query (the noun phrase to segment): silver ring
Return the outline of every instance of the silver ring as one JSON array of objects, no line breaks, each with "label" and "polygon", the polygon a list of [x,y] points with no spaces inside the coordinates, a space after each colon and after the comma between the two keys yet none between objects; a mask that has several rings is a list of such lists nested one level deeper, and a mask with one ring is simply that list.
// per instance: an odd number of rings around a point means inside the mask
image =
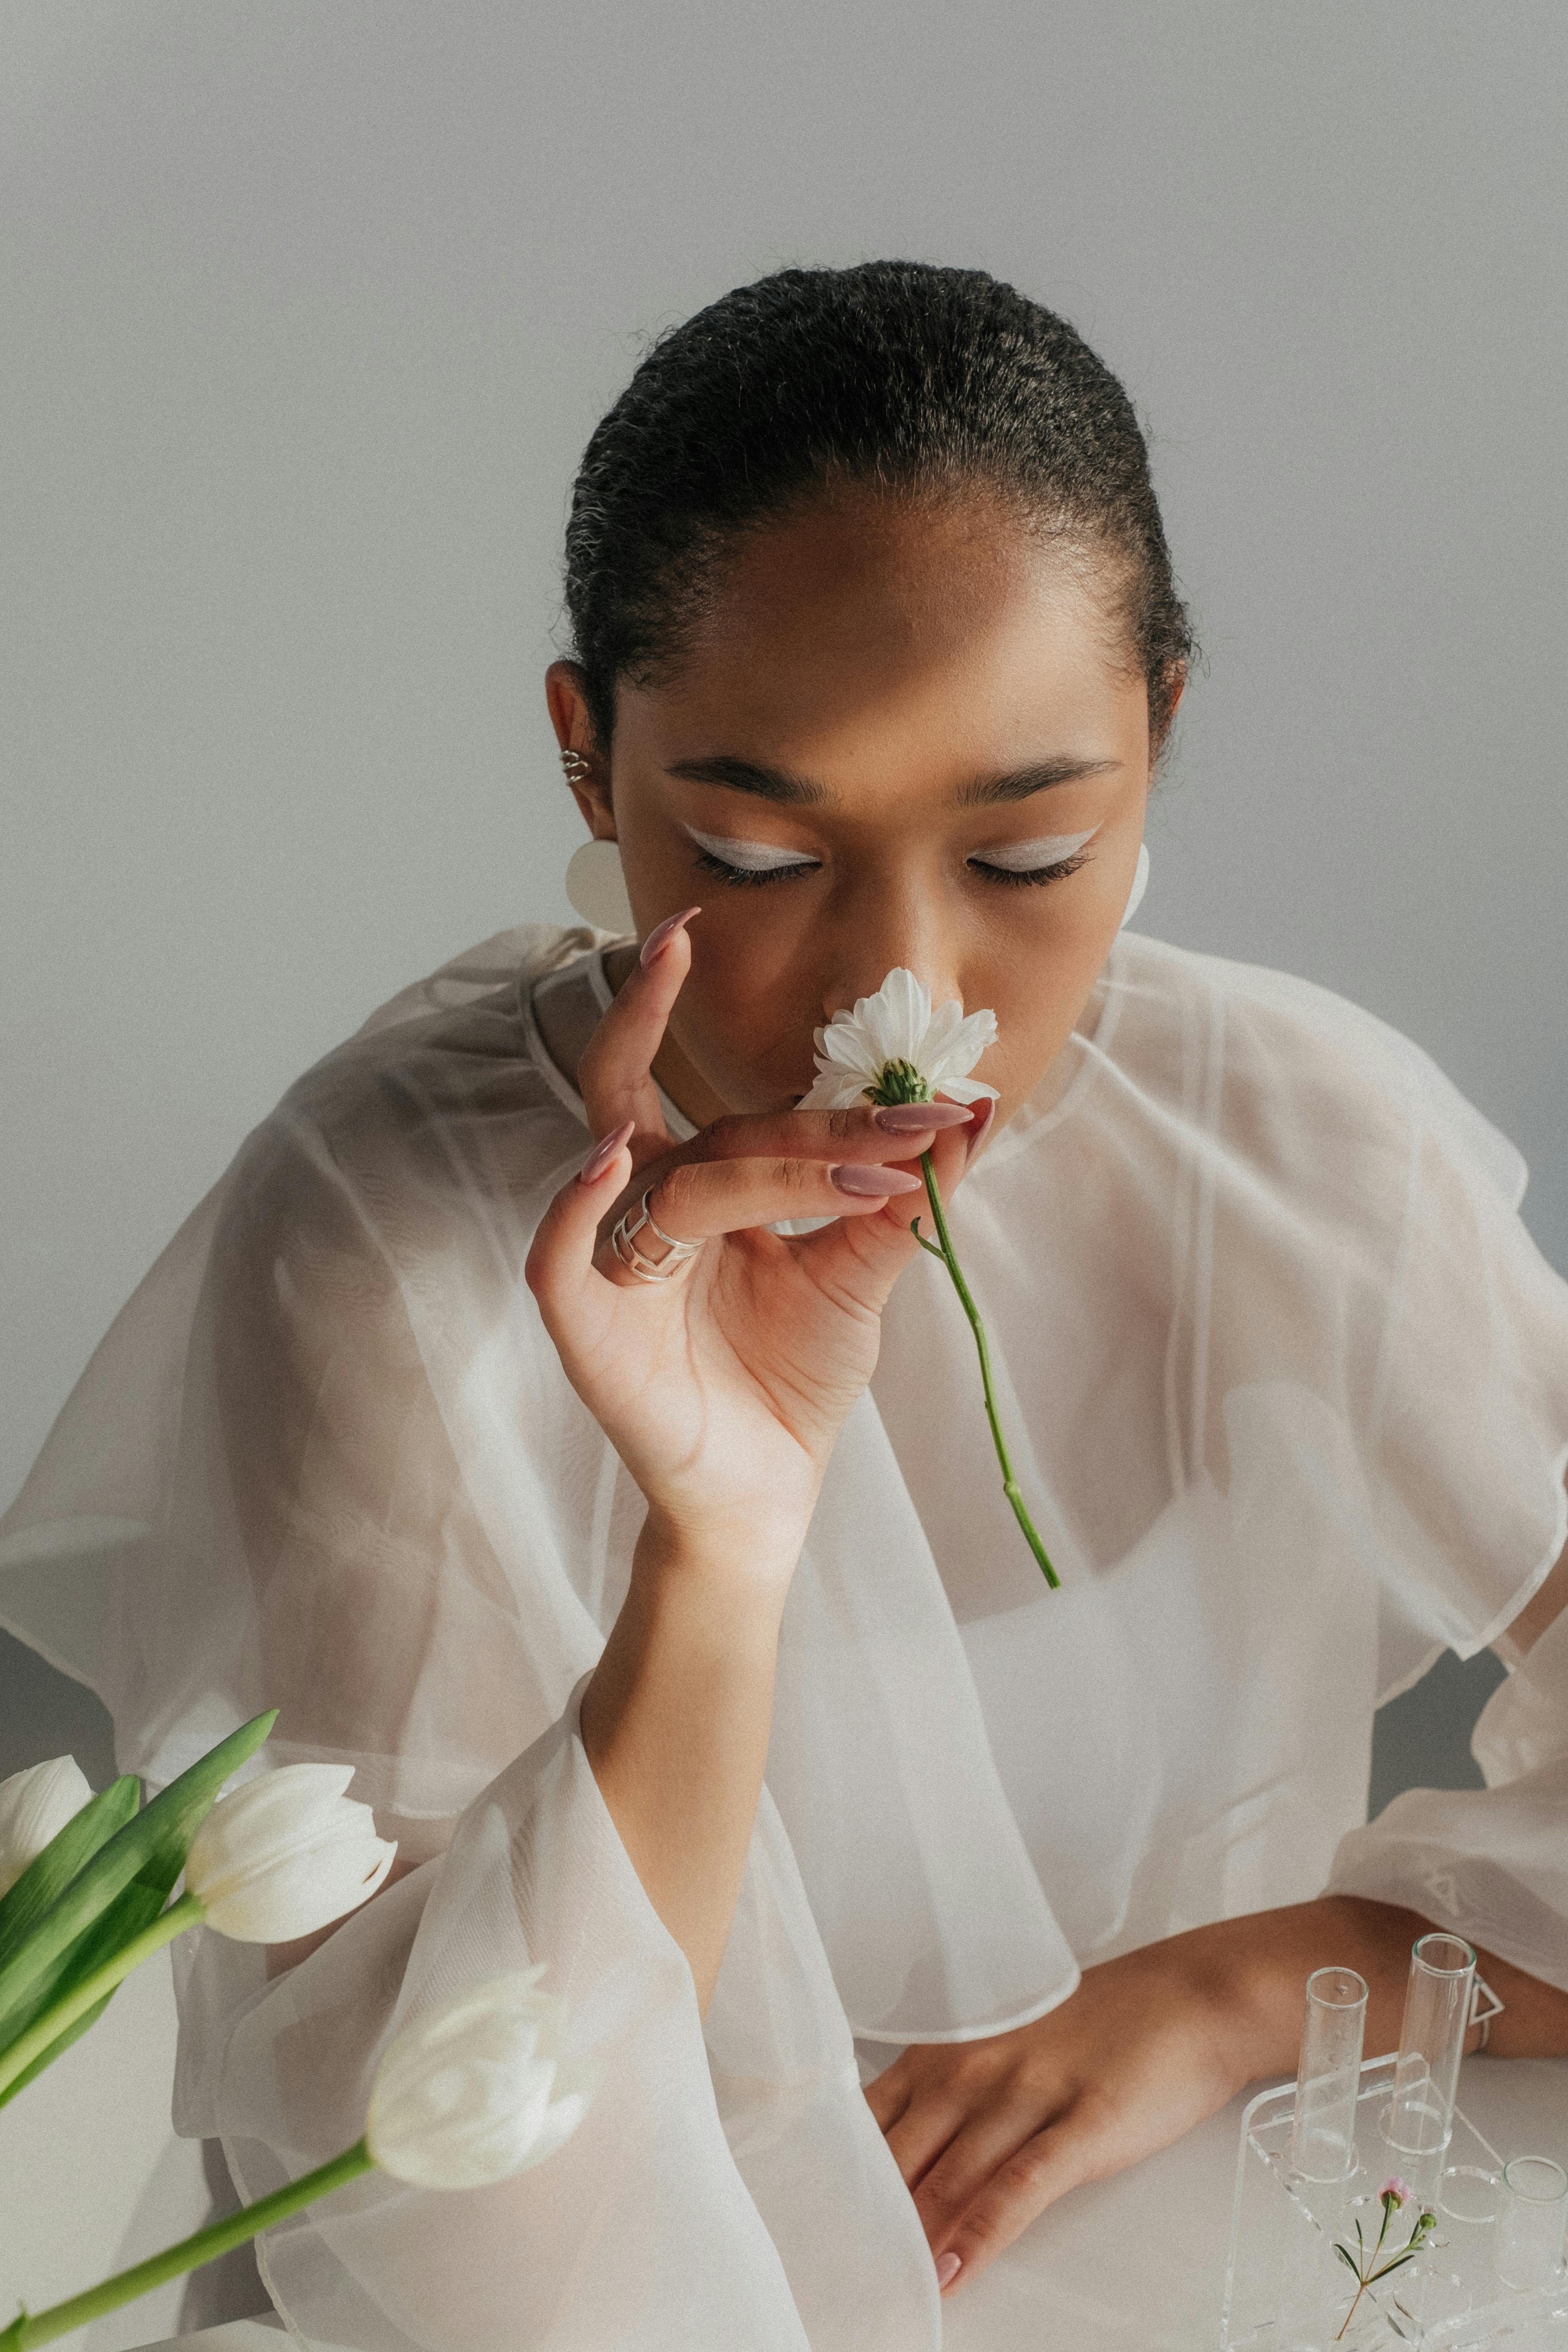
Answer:
[{"label": "silver ring", "polygon": [[[643,1194],[637,1215],[626,1212],[612,1231],[611,1245],[619,1262],[636,1277],[644,1281],[664,1281],[669,1279],[684,1264],[700,1254],[703,1243],[679,1240],[665,1233],[653,1218],[649,1207],[652,1187]],[[659,1259],[650,1259],[638,1247],[635,1237],[646,1227],[667,1244],[667,1254]]]}]

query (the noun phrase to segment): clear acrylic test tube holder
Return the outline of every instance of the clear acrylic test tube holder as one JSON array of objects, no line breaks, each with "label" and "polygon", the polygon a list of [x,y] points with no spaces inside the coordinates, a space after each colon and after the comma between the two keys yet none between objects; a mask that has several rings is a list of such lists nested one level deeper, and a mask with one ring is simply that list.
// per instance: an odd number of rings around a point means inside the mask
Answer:
[{"label": "clear acrylic test tube holder", "polygon": [[[1329,2185],[1295,2179],[1288,2167],[1297,2086],[1292,2082],[1257,2095],[1243,2114],[1220,2338],[1222,2352],[1336,2352],[1336,2335],[1356,2289],[1353,2275],[1332,2253],[1336,2239],[1355,2245],[1354,2222],[1358,2217],[1370,2244],[1383,2218],[1377,2191],[1401,2164],[1382,2134],[1394,2089],[1396,2056],[1391,2053],[1364,2063],[1356,2108],[1356,2162],[1346,2180]],[[1505,2286],[1493,2267],[1498,2220],[1503,2205],[1502,2158],[1457,2105],[1437,2179],[1436,2234],[1425,2253],[1367,2291],[1340,2352],[1568,2352],[1568,2267],[1547,2287],[1521,2292]],[[1289,2275],[1298,2282],[1295,2313],[1302,2312],[1301,2284],[1316,2285],[1317,2317],[1311,2326],[1279,2324],[1281,2281]],[[1396,2218],[1389,2243],[1404,2243],[1415,2210],[1408,2207]]]}]

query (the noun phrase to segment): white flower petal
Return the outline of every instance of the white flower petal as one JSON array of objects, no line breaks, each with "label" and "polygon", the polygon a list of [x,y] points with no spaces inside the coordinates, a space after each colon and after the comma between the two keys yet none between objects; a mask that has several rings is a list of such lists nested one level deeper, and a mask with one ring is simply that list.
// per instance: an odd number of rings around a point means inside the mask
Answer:
[{"label": "white flower petal", "polygon": [[868,1039],[873,1065],[879,1072],[890,1061],[906,1061],[919,1068],[919,1055],[931,1019],[931,995],[923,983],[906,969],[899,966],[888,974],[876,996],[858,1001],[854,1014]]},{"label": "white flower petal", "polygon": [[880,1075],[883,1062],[873,1059],[870,1047],[864,1034],[851,1021],[837,1016],[834,1023],[823,1035],[821,1057],[837,1066],[859,1073],[866,1083],[873,1083]]},{"label": "white flower petal", "polygon": [[[860,1100],[867,1087],[878,1085],[889,1062],[907,1062],[923,1077],[933,1093],[940,1089],[962,1103],[996,1095],[996,1088],[976,1081],[958,1087],[997,1035],[994,1013],[985,1009],[965,1016],[958,1000],[947,1000],[933,1012],[928,989],[913,973],[900,966],[889,973],[876,995],[858,1000],[851,1013],[839,1012],[814,1037],[817,1079],[800,1107],[813,1108],[847,1108]],[[851,1076],[855,1082],[852,1093],[844,1090]]]},{"label": "white flower petal", "polygon": [[441,2008],[416,2018],[393,2039],[377,2067],[365,2135],[376,2164],[395,2176],[420,2186],[441,2188],[480,2186],[507,2177],[552,2154],[580,2122],[601,2070],[592,2066],[563,2069],[557,2056],[564,2013],[560,2000],[537,1990],[542,1966],[467,1985]]},{"label": "white flower petal", "polygon": [[994,1013],[982,1010],[956,1023],[938,1055],[933,1055],[928,1072],[935,1083],[954,1076],[966,1076],[984,1053],[995,1041],[997,1033]]},{"label": "white flower petal", "polygon": [[68,1754],[31,1767],[0,1782],[0,1895],[4,1895],[37,1857],[90,1800],[94,1792],[73,1758]]},{"label": "white flower petal", "polygon": [[934,1009],[920,1047],[918,1066],[929,1074],[933,1070],[950,1047],[952,1037],[961,1028],[963,1019],[962,1004],[956,1000],[948,1000]]},{"label": "white flower petal", "polygon": [[871,1083],[862,1072],[839,1072],[827,1069],[821,1073],[796,1107],[805,1109],[842,1109],[866,1107],[868,1085]]},{"label": "white flower petal", "polygon": [[287,1942],[314,1932],[356,1908],[384,1883],[397,1847],[377,1836],[371,1807],[347,1800],[343,1794],[353,1768],[300,1762],[265,1772],[218,1801],[198,1829],[186,1858],[185,1885],[203,1904],[207,1924],[223,1935],[243,1941]]},{"label": "white flower petal", "polygon": [[968,1105],[984,1098],[999,1099],[998,1089],[983,1082],[960,1078],[945,1078],[941,1081],[940,1092],[959,1105]]}]

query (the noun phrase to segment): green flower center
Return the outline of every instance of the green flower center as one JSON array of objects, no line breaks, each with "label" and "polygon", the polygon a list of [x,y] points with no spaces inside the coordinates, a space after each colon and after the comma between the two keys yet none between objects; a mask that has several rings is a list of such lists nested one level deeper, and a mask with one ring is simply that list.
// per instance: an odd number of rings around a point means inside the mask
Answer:
[{"label": "green flower center", "polygon": [[876,1086],[865,1089],[867,1098],[877,1107],[931,1101],[934,1097],[930,1083],[916,1067],[906,1061],[897,1060],[885,1065]]}]

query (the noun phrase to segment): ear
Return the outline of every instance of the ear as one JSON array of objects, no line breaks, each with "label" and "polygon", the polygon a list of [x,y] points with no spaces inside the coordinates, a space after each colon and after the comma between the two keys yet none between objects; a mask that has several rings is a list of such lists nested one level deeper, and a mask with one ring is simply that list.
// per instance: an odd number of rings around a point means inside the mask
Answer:
[{"label": "ear", "polygon": [[595,840],[616,839],[607,764],[598,751],[580,666],[565,659],[550,663],[545,674],[546,698],[552,727],[562,752],[573,751],[588,763],[588,769],[567,778],[568,784]]},{"label": "ear", "polygon": [[1188,679],[1188,667],[1184,661],[1171,664],[1165,674],[1164,685],[1166,699],[1157,734],[1150,746],[1150,765],[1152,773],[1170,740],[1177,710],[1184,696]]}]

